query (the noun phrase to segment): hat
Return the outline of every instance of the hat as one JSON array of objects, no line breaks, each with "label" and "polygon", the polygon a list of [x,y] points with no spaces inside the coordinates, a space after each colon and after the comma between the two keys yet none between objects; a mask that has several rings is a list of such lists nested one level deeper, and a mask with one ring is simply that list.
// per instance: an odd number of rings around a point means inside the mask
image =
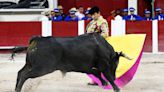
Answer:
[{"label": "hat", "polygon": [[56,8],[55,7],[54,12],[58,13],[60,11],[58,10],[60,9]]},{"label": "hat", "polygon": [[60,5],[58,7],[59,10],[64,8]]},{"label": "hat", "polygon": [[160,8],[156,8],[155,11],[158,12],[156,11],[161,11],[163,9]]},{"label": "hat", "polygon": [[129,9],[125,8],[121,11],[126,12],[128,12],[128,10]]},{"label": "hat", "polygon": [[147,10],[146,9],[145,14],[150,14],[151,12]]},{"label": "hat", "polygon": [[134,11],[136,10],[132,7],[130,7],[129,9],[130,11]]},{"label": "hat", "polygon": [[77,12],[76,8],[71,8],[69,11],[70,14],[75,14]]}]

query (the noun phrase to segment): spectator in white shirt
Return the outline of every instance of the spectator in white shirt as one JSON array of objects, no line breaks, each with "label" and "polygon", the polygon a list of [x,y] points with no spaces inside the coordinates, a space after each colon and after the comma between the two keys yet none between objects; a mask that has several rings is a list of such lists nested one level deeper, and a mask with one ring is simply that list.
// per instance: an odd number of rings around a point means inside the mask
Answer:
[{"label": "spectator in white shirt", "polygon": [[78,20],[82,20],[83,17],[85,17],[84,12],[84,7],[82,6],[81,5],[78,9],[78,10],[75,15],[80,19]]}]

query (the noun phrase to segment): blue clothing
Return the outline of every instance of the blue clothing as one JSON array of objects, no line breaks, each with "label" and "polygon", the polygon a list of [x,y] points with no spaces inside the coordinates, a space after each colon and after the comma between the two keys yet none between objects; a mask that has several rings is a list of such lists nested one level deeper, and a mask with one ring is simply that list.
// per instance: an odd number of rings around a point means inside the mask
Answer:
[{"label": "blue clothing", "polygon": [[79,20],[78,17],[74,18],[75,19],[71,18],[72,17],[68,15],[65,19],[65,21],[78,21]]},{"label": "blue clothing", "polygon": [[62,21],[63,17],[61,16],[54,16],[56,17],[51,17],[51,20],[54,21]]},{"label": "blue clothing", "polygon": [[156,16],[155,15],[154,20],[164,20],[164,14],[161,14]]},{"label": "blue clothing", "polygon": [[81,19],[83,20],[91,20],[93,19],[86,16]]},{"label": "blue clothing", "polygon": [[122,19],[125,20],[127,19],[127,16],[122,16]]},{"label": "blue clothing", "polygon": [[138,15],[129,15],[125,17],[124,16],[124,20],[134,20],[138,21],[143,20],[141,19],[143,18]]},{"label": "blue clothing", "polygon": [[153,20],[150,16],[150,18],[143,17],[143,21],[144,20],[150,21]]}]

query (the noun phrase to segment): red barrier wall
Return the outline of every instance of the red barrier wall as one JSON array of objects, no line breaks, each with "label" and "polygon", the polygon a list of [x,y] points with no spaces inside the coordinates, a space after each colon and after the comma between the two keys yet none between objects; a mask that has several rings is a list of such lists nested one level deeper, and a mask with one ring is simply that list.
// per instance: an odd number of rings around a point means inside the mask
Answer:
[{"label": "red barrier wall", "polygon": [[[0,22],[0,46],[11,46],[26,45],[28,44],[28,40],[33,36],[37,35],[41,35],[42,28],[41,30],[42,23],[40,22]],[[149,52],[153,51],[152,50],[152,23],[151,21],[147,21],[129,22],[130,21],[126,22],[126,26],[127,34],[140,34],[142,33],[147,34],[144,50],[144,51]],[[53,36],[58,37],[73,37],[78,35],[78,22],[52,22],[52,32]],[[164,26],[163,28],[164,23],[163,21],[159,21],[159,51],[164,51],[164,42],[163,44],[164,36],[163,37],[164,33],[163,31],[164,29]],[[88,22],[86,20],[85,25],[86,26]]]},{"label": "red barrier wall", "polygon": [[164,26],[164,21],[158,21],[158,42],[159,40],[158,44],[159,50],[160,52],[164,52],[164,28],[163,24]]},{"label": "red barrier wall", "polygon": [[69,37],[78,36],[78,22],[52,22],[52,35],[56,37]]},{"label": "red barrier wall", "polygon": [[0,46],[16,46],[21,45],[25,46],[23,45],[28,45],[28,41],[32,36],[37,35],[41,35],[41,22],[0,22]]},{"label": "red barrier wall", "polygon": [[[163,21],[159,21],[158,24],[158,39],[159,43],[158,41],[159,49],[159,51],[162,52],[164,51],[164,25],[163,27],[164,23]],[[155,7],[159,7],[163,9],[164,9],[164,0],[155,0]]]},{"label": "red barrier wall", "polygon": [[126,24],[126,33],[129,34],[135,34],[133,33],[138,34],[142,34],[140,33],[146,34],[146,41],[144,47],[144,51],[147,52],[152,52],[152,22],[150,21],[141,21],[133,22],[127,21]]}]

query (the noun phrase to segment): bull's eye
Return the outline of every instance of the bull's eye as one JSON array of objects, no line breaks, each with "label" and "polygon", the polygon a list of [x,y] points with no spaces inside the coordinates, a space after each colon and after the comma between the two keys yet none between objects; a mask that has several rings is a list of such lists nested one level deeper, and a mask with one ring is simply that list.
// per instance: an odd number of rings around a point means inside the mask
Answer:
[{"label": "bull's eye", "polygon": [[37,50],[37,48],[34,48],[30,51],[33,52]]},{"label": "bull's eye", "polygon": [[37,50],[36,45],[38,44],[34,41],[33,41],[28,48],[28,52],[33,52]]},{"label": "bull's eye", "polygon": [[34,49],[30,50],[33,52],[36,50]]}]

